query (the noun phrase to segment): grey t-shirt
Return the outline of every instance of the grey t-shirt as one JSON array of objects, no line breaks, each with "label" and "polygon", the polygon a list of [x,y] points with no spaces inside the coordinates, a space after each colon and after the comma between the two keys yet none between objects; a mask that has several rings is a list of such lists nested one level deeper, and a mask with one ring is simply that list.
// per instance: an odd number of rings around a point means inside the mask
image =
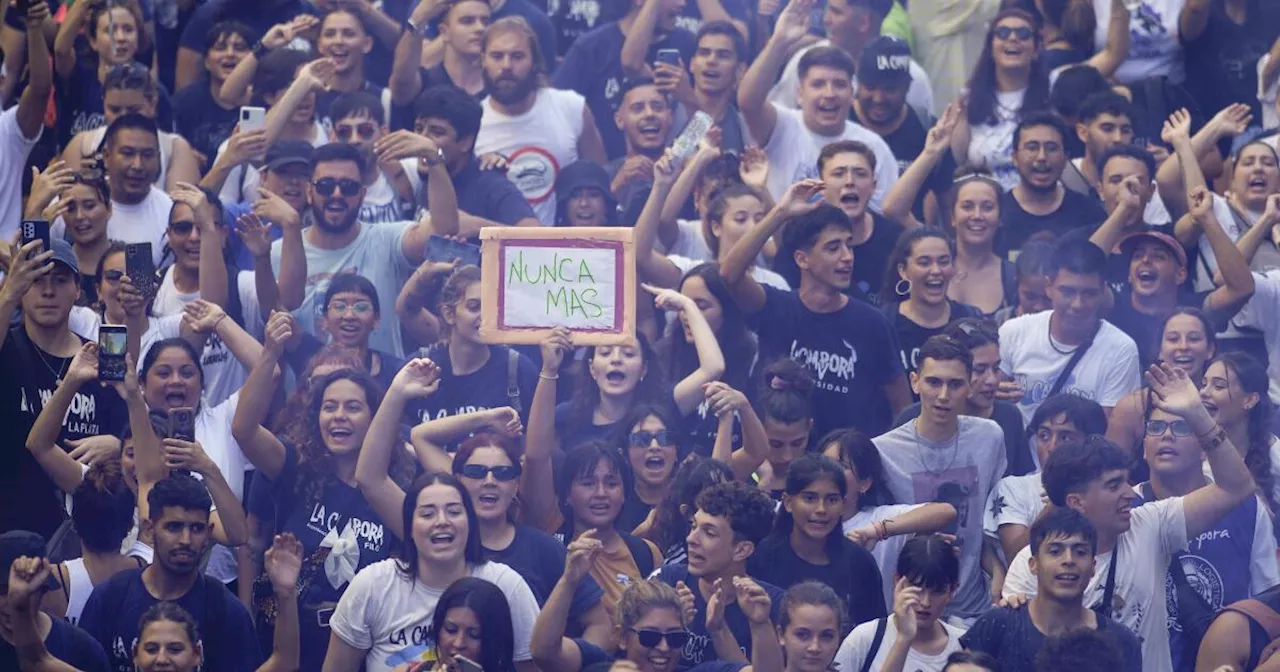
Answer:
[{"label": "grey t-shirt", "polygon": [[948,502],[957,508],[958,516],[954,527],[943,531],[955,534],[961,547],[959,588],[947,611],[947,615],[970,619],[980,615],[990,607],[989,591],[981,568],[984,507],[989,493],[1007,469],[1003,430],[992,420],[962,415],[958,420],[958,432],[952,439],[936,444],[920,436],[912,421],[873,439],[884,464],[887,486],[898,503],[915,504],[930,502]]}]

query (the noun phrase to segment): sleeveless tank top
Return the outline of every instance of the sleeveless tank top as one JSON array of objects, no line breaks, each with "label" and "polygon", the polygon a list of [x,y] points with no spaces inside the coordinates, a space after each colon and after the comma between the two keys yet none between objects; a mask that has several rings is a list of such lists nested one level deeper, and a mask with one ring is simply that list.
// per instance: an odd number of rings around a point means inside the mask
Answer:
[{"label": "sleeveless tank top", "polygon": [[77,624],[86,602],[93,589],[93,585],[82,558],[77,558],[65,562],[66,571],[63,588],[67,604],[65,618],[73,625]]}]

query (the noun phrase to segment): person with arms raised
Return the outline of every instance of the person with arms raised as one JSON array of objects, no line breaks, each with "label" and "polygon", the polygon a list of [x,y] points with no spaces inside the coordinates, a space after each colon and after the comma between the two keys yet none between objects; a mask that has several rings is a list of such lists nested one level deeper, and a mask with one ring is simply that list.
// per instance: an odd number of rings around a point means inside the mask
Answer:
[{"label": "person with arms raised", "polygon": [[[814,369],[818,379],[813,432],[820,435],[834,428],[851,425],[871,435],[888,428],[890,417],[911,403],[910,391],[895,354],[898,348],[888,320],[871,306],[849,298],[845,293],[852,281],[853,235],[848,215],[834,206],[809,202],[823,187],[818,180],[806,180],[792,185],[765,219],[747,232],[723,259],[720,270],[737,304],[752,317],[758,330],[762,364],[784,355]],[[791,250],[802,281],[796,291],[786,292],[760,284],[746,272],[765,244],[787,222],[782,248]]]},{"label": "person with arms raised", "polygon": [[[53,83],[53,66],[51,62],[48,43],[43,39],[28,39],[25,56],[30,64],[27,85],[17,104],[0,114],[0,141],[5,149],[6,159],[0,181],[0,240],[11,241],[20,224],[23,202],[22,181],[27,159],[43,133],[44,117]],[[33,2],[28,5],[24,28],[31,34],[40,35],[46,27],[55,25],[51,19],[48,3]],[[18,60],[22,56],[6,53],[5,68],[10,67],[10,60]],[[15,79],[18,73],[9,69],[8,76]]]}]

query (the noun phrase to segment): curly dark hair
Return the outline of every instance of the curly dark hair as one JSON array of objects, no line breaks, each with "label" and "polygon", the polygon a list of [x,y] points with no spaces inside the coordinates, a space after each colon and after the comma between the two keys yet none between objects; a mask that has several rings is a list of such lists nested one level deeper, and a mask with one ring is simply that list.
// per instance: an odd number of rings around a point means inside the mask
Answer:
[{"label": "curly dark hair", "polygon": [[271,432],[285,442],[298,447],[307,442],[310,430],[307,411],[311,398],[311,385],[315,369],[321,366],[334,365],[365,373],[365,363],[351,350],[337,345],[330,344],[325,346],[308,360],[305,369],[297,376],[298,386],[284,400],[271,425]]},{"label": "curly dark hair", "polygon": [[712,516],[728,518],[734,537],[734,541],[748,541],[758,545],[768,534],[772,527],[776,503],[770,497],[757,487],[738,481],[731,481],[713,485],[703,490],[695,500],[697,510]]},{"label": "curly dark hair", "polygon": [[678,466],[671,485],[656,510],[655,523],[646,537],[653,541],[664,551],[679,544],[683,544],[691,528],[690,521],[696,505],[695,500],[703,490],[717,484],[732,481],[736,478],[731,468],[723,462],[692,454]]}]

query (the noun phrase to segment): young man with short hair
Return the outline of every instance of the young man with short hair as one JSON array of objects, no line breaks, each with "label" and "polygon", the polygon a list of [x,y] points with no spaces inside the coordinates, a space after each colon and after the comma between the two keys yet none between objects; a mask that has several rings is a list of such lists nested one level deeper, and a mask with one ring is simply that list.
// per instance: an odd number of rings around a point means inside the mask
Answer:
[{"label": "young man with short hair", "polygon": [[365,161],[363,179],[366,191],[358,216],[360,221],[372,224],[406,221],[414,215],[413,190],[402,161],[379,162],[373,149],[378,141],[387,134],[386,118],[380,102],[374,95],[365,91],[340,94],[334,99],[329,108],[334,141],[357,147]]},{"label": "young man with short hair", "polygon": [[946,531],[955,535],[961,555],[959,587],[945,614],[969,622],[989,608],[990,596],[982,572],[982,512],[988,496],[1007,469],[1003,432],[991,419],[959,415],[967,396],[972,369],[972,355],[965,345],[947,336],[932,336],[920,348],[919,369],[910,375],[913,390],[921,397],[920,417],[873,439],[885,469],[885,484],[898,502],[910,505],[942,500],[953,505],[958,513],[955,528]]},{"label": "young man with short hair", "polygon": [[[984,532],[986,536],[998,542],[1006,560],[1013,557],[1028,543],[1030,527],[1045,508],[1044,491],[1039,470],[1023,475],[1002,477],[992,493],[984,514]],[[1027,429],[1037,457],[1037,468],[1042,467],[1057,447],[1093,434],[1104,434],[1107,428],[1107,416],[1102,407],[1096,402],[1076,394],[1060,393],[1049,398],[1037,408]]]},{"label": "young man with short hair", "polygon": [[[1171,560],[1188,547],[1188,543],[1214,528],[1224,516],[1255,495],[1256,485],[1239,451],[1201,403],[1198,391],[1185,372],[1165,364],[1151,367],[1147,376],[1154,407],[1177,417],[1200,442],[1216,480],[1186,493],[1133,508],[1137,495],[1127,483],[1130,457],[1107,438],[1093,434],[1080,443],[1061,446],[1050,455],[1041,474],[1046,493],[1053,506],[1071,508],[1083,514],[1097,528],[1099,562],[1084,596],[1084,602],[1133,631],[1142,642],[1143,669],[1149,672],[1166,672],[1172,669],[1166,614],[1166,572]],[[1002,594],[1035,596],[1039,590],[1028,561],[1031,550],[1026,547],[1011,561]]]},{"label": "young man with short hair", "polygon": [[[476,138],[481,126],[482,107],[478,101],[456,86],[441,85],[425,89],[414,103],[414,133],[428,138],[443,152],[445,165],[455,189],[459,212],[459,234],[469,238],[477,238],[480,229],[486,226],[537,226],[541,225],[519,188],[502,172],[481,170],[474,153]],[[426,176],[430,170],[425,163],[416,158],[400,160],[420,208],[429,209],[429,202]]]},{"label": "young man with short hair", "polygon": [[213,503],[209,493],[200,481],[185,473],[175,473],[156,482],[146,495],[149,514],[140,524],[153,535],[154,563],[143,569],[123,571],[95,586],[84,607],[79,624],[106,649],[113,671],[124,672],[133,669],[133,648],[139,636],[138,622],[148,609],[162,601],[175,603],[193,617],[200,632],[206,668],[236,672],[252,672],[262,661],[262,655],[256,644],[253,621],[247,609],[220,582],[200,572],[202,557],[212,542],[210,511]]},{"label": "young man with short hair", "polygon": [[899,176],[897,160],[888,145],[876,134],[849,119],[853,98],[854,61],[844,50],[833,46],[817,47],[806,53],[799,61],[799,110],[767,101],[768,90],[787,56],[808,34],[811,1],[799,0],[790,4],[780,15],[774,33],[747,72],[739,89],[738,100],[752,137],[769,155],[768,189],[774,199],[780,199],[788,186],[800,180],[816,176],[816,160],[823,146],[838,140],[857,140],[871,148],[876,156],[876,189],[870,205],[876,209]]},{"label": "young man with short hair", "polygon": [[[737,89],[750,61],[750,53],[742,33],[729,21],[717,20],[704,23],[699,29],[695,38],[695,49],[689,64],[689,72],[692,77],[692,87],[685,100],[679,100],[688,118],[698,111],[707,112],[721,132],[720,149],[740,153],[750,145],[745,122],[737,105]],[[673,94],[677,94],[687,87],[674,88]]]},{"label": "young man with short hair", "polygon": [[1008,259],[1033,236],[1045,231],[1061,236],[1077,229],[1091,229],[1102,222],[1106,216],[1098,200],[1064,186],[1061,181],[1068,162],[1066,150],[1067,127],[1060,117],[1051,112],[1036,112],[1028,115],[1020,121],[1014,133],[1014,163],[1021,180],[1014,188],[1001,194],[1000,203],[1001,226],[997,233],[996,252]]},{"label": "young man with short hair", "polygon": [[1045,646],[1047,639],[1080,629],[1094,631],[1107,638],[1123,653],[1122,665],[1113,672],[1139,672],[1143,669],[1141,645],[1133,633],[1104,614],[1098,614],[1083,604],[1086,588],[1095,576],[1098,535],[1094,525],[1084,516],[1072,508],[1050,508],[1031,526],[1030,548],[1035,550],[1027,558],[1029,572],[1036,580],[1037,592],[1026,606],[996,608],[981,616],[961,640],[966,649],[988,653],[1002,661],[1002,669],[1011,672],[1037,672],[1036,656]]},{"label": "young man with short hair", "polygon": [[[484,32],[491,20],[492,10],[487,0],[458,0],[445,3],[418,3],[406,23],[424,30],[406,30],[401,36],[395,50],[395,58],[388,84],[393,109],[410,107],[424,89],[444,85],[457,86],[478,99],[484,97],[485,89],[482,60]],[[429,69],[422,67],[425,40],[422,34],[434,18],[433,13],[444,12],[439,21],[440,62]]]},{"label": "young man with short hair", "polygon": [[662,156],[673,121],[671,102],[654,80],[639,78],[624,83],[618,109],[613,114],[612,120],[624,136],[626,154],[609,162],[605,167],[611,178],[610,192],[626,212],[633,199],[645,192],[653,183],[653,163]]},{"label": "young man with short hair", "polygon": [[251,28],[233,19],[215,24],[206,37],[203,63],[206,74],[194,83],[176,92],[171,100],[177,130],[191,145],[194,150],[204,155],[210,165],[217,155],[218,147],[230,137],[239,120],[240,105],[248,104],[248,99],[228,100],[221,95],[221,87],[242,59],[248,54],[258,38]]},{"label": "young man with short hair", "polygon": [[[0,378],[0,424],[9,438],[0,453],[0,533],[21,528],[50,538],[66,516],[62,494],[25,446],[26,437],[46,403],[53,397],[85,340],[69,328],[69,317],[80,295],[80,271],[70,245],[55,236],[52,250],[41,250],[39,241],[16,248],[0,289],[0,347],[0,367],[7,373]],[[127,421],[127,412],[117,392],[94,381],[79,388],[58,423],[58,450],[67,450],[92,437],[118,436]],[[105,453],[94,451],[99,460],[119,452],[119,442],[109,443]],[[22,318],[15,324],[13,319],[20,309]]]},{"label": "young man with short hair", "polygon": [[[885,315],[868,304],[851,298],[846,294],[853,279],[853,231],[847,215],[837,207],[809,200],[819,194],[823,184],[816,180],[807,180],[791,186],[761,222],[752,227],[724,257],[719,269],[738,305],[752,317],[758,331],[761,364],[786,355],[809,367],[816,376],[812,436],[818,437],[835,428],[853,426],[872,436],[886,430],[893,415],[911,403],[911,395],[899,360],[896,338]],[[766,241],[786,222],[781,248],[791,250],[791,257],[799,271],[799,284],[792,292],[761,284],[749,272]]]},{"label": "young man with short hair", "polygon": [[[903,227],[870,208],[871,199],[876,189],[877,156],[866,144],[853,140],[841,140],[824,146],[817,157],[818,173],[823,182],[823,196],[825,201],[845,213],[852,225],[854,254],[853,285],[864,298],[876,306],[890,256]],[[791,266],[784,250],[777,263],[783,268]],[[793,275],[787,280],[798,287],[798,278]]]},{"label": "young man with short hair", "polygon": [[[688,626],[690,640],[683,649],[677,669],[686,670],[706,661],[731,658],[731,654],[742,652],[749,658],[751,649],[750,626],[745,615],[737,605],[734,578],[747,576],[747,561],[771,529],[775,503],[760,489],[741,482],[734,481],[712,485],[698,494],[687,540],[688,558],[686,564],[666,565],[655,571],[653,578],[692,594],[695,614]],[[708,632],[706,624],[707,601],[718,592],[724,606],[723,628],[718,632]],[[783,590],[771,584],[756,581],[771,597],[773,617],[775,622],[780,613]]]},{"label": "young man with short hair", "polygon": [[1140,387],[1137,346],[1127,334],[1101,318],[1106,289],[1107,256],[1095,244],[1082,240],[1065,240],[1058,244],[1048,278],[1047,290],[1053,306],[1051,310],[1010,319],[999,328],[1001,371],[1014,378],[1023,395],[1017,404],[1028,424],[1037,407],[1049,397],[1060,392],[1070,392],[1096,401],[1109,411],[1122,397]]},{"label": "young man with short hair", "polygon": [[[1125,97],[1112,91],[1101,91],[1088,96],[1081,104],[1074,132],[1085,148],[1083,157],[1071,161],[1071,169],[1064,172],[1062,179],[1066,187],[1086,195],[1099,195],[1103,181],[1101,160],[1112,148],[1131,144],[1134,136],[1133,121],[1137,115],[1132,103]],[[1154,180],[1154,171],[1151,176]]]}]

